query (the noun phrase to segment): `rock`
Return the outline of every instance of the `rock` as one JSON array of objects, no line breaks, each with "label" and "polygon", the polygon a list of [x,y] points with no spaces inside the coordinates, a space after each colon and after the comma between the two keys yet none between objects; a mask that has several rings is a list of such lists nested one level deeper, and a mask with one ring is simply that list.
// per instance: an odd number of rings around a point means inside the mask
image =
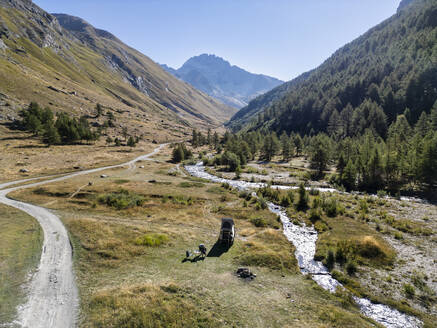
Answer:
[{"label": "rock", "polygon": [[8,48],[2,39],[0,39],[0,50],[6,50]]},{"label": "rock", "polygon": [[253,273],[247,268],[238,268],[236,272],[237,276],[241,277],[239,278],[250,279],[254,279],[256,276],[257,275]]},{"label": "rock", "polygon": [[154,180],[150,180],[147,182],[152,183],[156,183],[158,181]]},{"label": "rock", "polygon": [[144,166],[141,166],[138,168],[143,169],[144,169]]},{"label": "rock", "polygon": [[108,178],[108,175],[103,174],[99,177],[102,178]]},{"label": "rock", "polygon": [[30,171],[26,169],[20,169],[19,172],[22,173],[27,173]]},{"label": "rock", "polygon": [[89,181],[88,186],[92,186],[93,184],[94,183],[90,182]]}]

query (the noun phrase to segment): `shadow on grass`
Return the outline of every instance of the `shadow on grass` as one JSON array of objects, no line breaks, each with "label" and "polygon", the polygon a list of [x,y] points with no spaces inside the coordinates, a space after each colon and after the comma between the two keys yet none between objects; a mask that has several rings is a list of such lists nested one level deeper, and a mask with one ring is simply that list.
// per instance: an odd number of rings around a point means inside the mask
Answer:
[{"label": "shadow on grass", "polygon": [[182,263],[188,262],[195,263],[199,261],[203,261],[205,260],[205,256],[199,255],[197,255],[197,256],[193,258],[189,258],[187,257],[182,260]]},{"label": "shadow on grass", "polygon": [[219,241],[217,241],[211,249],[207,255],[207,257],[219,257],[230,249],[231,245],[227,245],[223,244]]}]

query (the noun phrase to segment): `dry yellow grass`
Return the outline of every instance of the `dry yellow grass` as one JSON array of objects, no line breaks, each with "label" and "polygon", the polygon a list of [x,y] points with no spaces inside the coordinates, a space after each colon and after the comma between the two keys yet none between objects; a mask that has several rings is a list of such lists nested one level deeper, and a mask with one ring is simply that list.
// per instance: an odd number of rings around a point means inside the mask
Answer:
[{"label": "dry yellow grass", "polygon": [[[370,322],[362,318],[357,309],[344,304],[339,298],[322,290],[298,272],[293,248],[280,231],[266,227],[256,227],[248,220],[252,217],[270,215],[267,211],[257,211],[252,203],[243,208],[243,201],[237,195],[208,182],[198,187],[185,188],[183,183],[192,179],[166,174],[175,165],[144,161],[144,169],[116,169],[108,172],[109,178],[101,179],[94,174],[46,186],[42,190],[28,190],[16,193],[11,196],[47,206],[57,212],[65,222],[73,240],[77,276],[81,294],[81,327],[130,327],[134,326],[157,327],[236,327],[327,327],[331,326],[370,327]],[[237,238],[232,248],[218,257],[208,257],[203,261],[182,263],[186,249],[195,250],[198,244],[205,243],[209,250],[217,240],[221,217],[227,214],[236,218]],[[123,210],[118,210],[94,201],[99,194],[116,191],[122,188],[146,197],[143,205]],[[138,245],[136,239],[147,234],[162,234],[168,236],[168,241],[156,247]],[[246,282],[232,274],[237,268],[247,262],[258,275],[253,282]],[[90,180],[94,185],[85,187],[71,199],[71,194]]]}]

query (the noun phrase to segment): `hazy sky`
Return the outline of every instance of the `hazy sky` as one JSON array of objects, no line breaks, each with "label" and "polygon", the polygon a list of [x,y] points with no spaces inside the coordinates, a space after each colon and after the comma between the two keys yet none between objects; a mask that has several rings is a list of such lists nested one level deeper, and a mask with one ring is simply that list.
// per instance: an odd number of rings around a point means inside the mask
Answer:
[{"label": "hazy sky", "polygon": [[142,52],[156,61],[178,69],[188,58],[203,53],[215,54],[251,72],[271,75],[287,81],[319,65],[340,47],[362,34],[375,25],[394,14],[400,0],[142,0],[76,0],[72,1],[52,0],[33,0],[36,4],[51,13],[65,13],[83,18],[96,27],[110,31],[126,43]]}]

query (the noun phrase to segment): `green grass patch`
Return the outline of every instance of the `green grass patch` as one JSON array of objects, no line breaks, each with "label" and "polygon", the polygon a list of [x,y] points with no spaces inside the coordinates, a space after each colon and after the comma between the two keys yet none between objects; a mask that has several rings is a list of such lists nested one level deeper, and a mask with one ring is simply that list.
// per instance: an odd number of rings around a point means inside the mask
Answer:
[{"label": "green grass patch", "polygon": [[163,234],[153,233],[149,234],[146,234],[142,236],[135,239],[135,245],[139,246],[158,247],[168,242],[169,239],[167,235]]},{"label": "green grass patch", "polygon": [[144,196],[136,194],[136,193],[121,189],[121,190],[112,193],[102,194],[97,197],[97,200],[100,204],[115,208],[118,210],[121,210],[138,206],[142,206],[145,200]]},{"label": "green grass patch", "polygon": [[178,184],[178,187],[185,188],[200,188],[205,186],[204,183],[198,182],[187,182],[185,181]]},{"label": "green grass patch", "polygon": [[0,216],[1,220],[0,239],[0,325],[10,322],[14,319],[16,312],[16,307],[25,300],[25,295],[21,285],[26,282],[26,279],[29,272],[37,267],[40,257],[43,238],[42,230],[36,220],[24,213],[13,208],[0,205]]}]

